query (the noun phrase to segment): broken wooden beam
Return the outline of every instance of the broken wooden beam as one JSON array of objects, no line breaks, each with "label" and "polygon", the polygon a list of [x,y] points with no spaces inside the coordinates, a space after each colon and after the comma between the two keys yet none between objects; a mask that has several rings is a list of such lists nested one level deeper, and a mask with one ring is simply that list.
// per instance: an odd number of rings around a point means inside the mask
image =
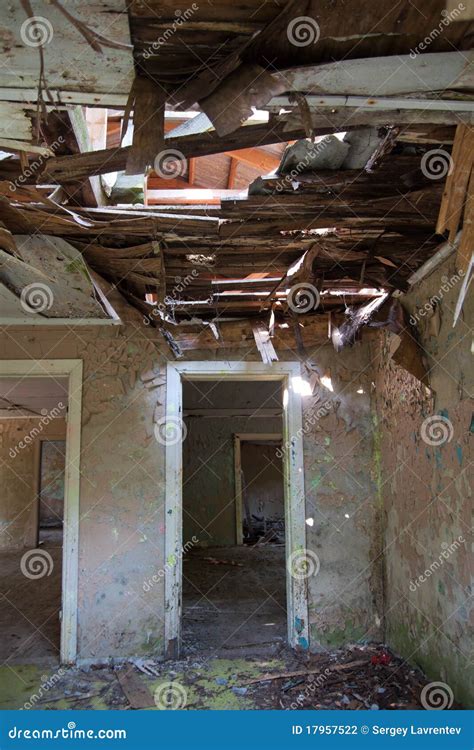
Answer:
[{"label": "broken wooden beam", "polygon": [[[178,152],[177,157],[181,153],[184,159],[215,154],[247,147],[266,145],[304,137],[304,130],[299,127],[283,132],[284,121],[278,123],[243,126],[224,138],[220,138],[215,131],[195,134],[175,138],[165,137],[164,147]],[[131,147],[102,149],[91,153],[64,157],[53,157],[47,160],[41,181],[51,181],[60,183],[77,180],[96,174],[101,174],[125,170]],[[331,127],[316,128],[316,135],[324,135],[333,131]]]},{"label": "broken wooden beam", "polygon": [[166,96],[166,92],[156,81],[141,76],[137,76],[132,87],[130,97],[134,112],[133,143],[127,156],[126,169],[126,175],[133,175],[144,174],[147,169],[158,158],[164,147],[164,116]]}]

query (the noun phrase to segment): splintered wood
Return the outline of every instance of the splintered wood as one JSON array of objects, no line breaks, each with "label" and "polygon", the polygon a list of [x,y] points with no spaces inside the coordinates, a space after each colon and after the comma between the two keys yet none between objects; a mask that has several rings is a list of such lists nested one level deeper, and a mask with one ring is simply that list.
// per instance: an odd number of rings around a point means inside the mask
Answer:
[{"label": "splintered wood", "polygon": [[256,345],[261,355],[263,363],[270,364],[274,361],[278,361],[278,357],[275,350],[268,330],[262,322],[253,322],[252,327]]},{"label": "splintered wood", "polygon": [[458,125],[449,164],[450,164],[436,229],[439,235],[449,230],[449,242],[454,242],[462,218],[463,220],[463,230],[458,249],[456,262],[458,270],[465,272],[468,268],[473,250],[474,240],[474,127],[465,125]]}]

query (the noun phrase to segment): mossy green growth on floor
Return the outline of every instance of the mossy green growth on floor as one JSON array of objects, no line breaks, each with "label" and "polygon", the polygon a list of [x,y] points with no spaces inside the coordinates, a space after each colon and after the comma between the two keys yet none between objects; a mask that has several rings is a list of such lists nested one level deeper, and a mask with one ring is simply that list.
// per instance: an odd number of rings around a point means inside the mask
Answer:
[{"label": "mossy green growth on floor", "polygon": [[[150,694],[150,710],[176,708],[184,709],[251,710],[258,707],[245,683],[266,672],[285,671],[285,662],[277,659],[226,659],[210,658],[154,665],[160,676],[146,674],[131,665],[126,665],[122,669],[132,669],[134,676]],[[30,665],[0,666],[0,709],[48,710],[107,709],[125,709],[131,707],[112,667],[96,669],[60,668],[48,668]]]},{"label": "mossy green growth on floor", "polygon": [[196,709],[235,710],[251,710],[257,708],[244,683],[260,676],[262,672],[284,670],[285,666],[284,662],[276,659],[268,660],[236,659],[212,659],[199,666],[199,664],[188,666],[181,673],[175,668],[165,669],[159,679],[154,680],[151,686],[153,694],[164,684],[168,681],[184,689],[186,696],[186,704],[183,708]]}]

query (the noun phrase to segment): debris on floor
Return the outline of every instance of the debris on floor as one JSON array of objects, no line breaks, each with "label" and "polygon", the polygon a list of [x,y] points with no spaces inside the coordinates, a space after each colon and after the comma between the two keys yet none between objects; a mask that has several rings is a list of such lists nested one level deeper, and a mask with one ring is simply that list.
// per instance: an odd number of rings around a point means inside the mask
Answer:
[{"label": "debris on floor", "polygon": [[395,710],[422,709],[421,696],[423,687],[430,682],[422,673],[391,652],[384,646],[378,645],[357,645],[303,657],[288,650],[279,658],[269,659],[264,657],[223,659],[210,655],[190,656],[179,661],[155,662],[150,659],[115,666],[61,669],[50,675],[41,674],[37,667],[18,666],[0,668],[0,702],[3,708],[50,709],[122,709],[129,710],[166,709],[207,710],[212,709],[233,710],[246,709],[289,710],[348,709]]}]

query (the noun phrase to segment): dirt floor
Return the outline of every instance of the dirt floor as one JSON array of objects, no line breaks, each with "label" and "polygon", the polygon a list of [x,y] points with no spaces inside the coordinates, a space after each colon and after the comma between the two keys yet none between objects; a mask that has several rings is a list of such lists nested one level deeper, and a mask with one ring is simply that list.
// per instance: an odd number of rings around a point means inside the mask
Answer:
[{"label": "dirt floor", "polygon": [[222,659],[203,654],[179,661],[160,663],[145,660],[116,667],[44,670],[37,666],[18,665],[0,668],[0,709],[7,709],[166,709],[202,710],[209,709],[251,710],[260,709],[354,709],[423,709],[420,699],[423,686],[429,682],[423,675],[381,645],[348,647],[340,650],[299,658],[293,652],[285,651],[277,658],[244,658]]},{"label": "dirt floor", "polygon": [[183,643],[185,655],[205,651],[224,657],[275,654],[284,646],[287,631],[286,612],[286,577],[284,545],[267,544],[263,546],[243,546],[196,549],[187,554],[183,562]]},{"label": "dirt floor", "polygon": [[[60,638],[60,628],[59,613],[61,602],[62,536],[62,529],[49,529],[41,532],[40,556],[33,556],[33,550],[4,551],[0,553],[0,663],[21,664],[55,665],[58,661]],[[41,576],[29,577],[22,572],[22,559],[25,568],[31,576],[35,576],[43,572]],[[30,553],[30,557],[24,557]]]}]

